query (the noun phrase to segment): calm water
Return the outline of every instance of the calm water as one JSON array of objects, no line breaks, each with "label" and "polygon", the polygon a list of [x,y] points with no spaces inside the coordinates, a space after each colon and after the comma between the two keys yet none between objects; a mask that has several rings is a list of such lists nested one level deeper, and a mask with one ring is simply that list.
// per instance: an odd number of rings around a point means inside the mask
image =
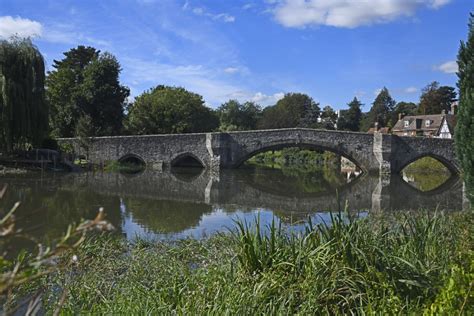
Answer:
[{"label": "calm water", "polygon": [[408,174],[383,178],[364,176],[355,177],[345,174],[320,170],[309,172],[296,169],[276,170],[261,168],[249,168],[237,170],[223,170],[216,176],[204,170],[185,169],[162,172],[145,171],[138,174],[102,173],[50,174],[33,174],[18,176],[0,176],[0,188],[8,184],[7,194],[0,202],[0,213],[5,213],[17,200],[22,203],[16,214],[19,226],[31,235],[44,240],[58,237],[63,233],[69,223],[78,221],[82,218],[94,219],[99,207],[104,207],[109,221],[125,236],[131,239],[138,235],[151,238],[171,239],[191,236],[199,238],[231,228],[237,218],[251,221],[258,215],[262,223],[268,223],[275,218],[291,229],[301,229],[303,222],[310,216],[316,221],[329,220],[329,212],[338,212],[347,202],[351,210],[365,216],[375,212],[392,212],[400,210],[461,210],[468,206],[463,196],[463,184],[456,176]]}]

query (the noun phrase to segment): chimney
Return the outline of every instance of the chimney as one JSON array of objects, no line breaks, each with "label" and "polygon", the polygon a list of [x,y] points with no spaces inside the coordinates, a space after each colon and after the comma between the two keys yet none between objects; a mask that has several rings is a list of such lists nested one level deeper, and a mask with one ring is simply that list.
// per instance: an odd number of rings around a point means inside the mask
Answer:
[{"label": "chimney", "polygon": [[447,114],[446,113],[446,111],[444,108],[441,113],[443,115]]},{"label": "chimney", "polygon": [[403,117],[403,113],[399,113],[398,116],[398,120],[401,120]]},{"label": "chimney", "polygon": [[374,123],[375,131],[378,131],[380,129],[378,127],[379,123],[377,122]]},{"label": "chimney", "polygon": [[451,113],[449,113],[454,115],[458,105],[458,101],[455,101],[451,103]]}]

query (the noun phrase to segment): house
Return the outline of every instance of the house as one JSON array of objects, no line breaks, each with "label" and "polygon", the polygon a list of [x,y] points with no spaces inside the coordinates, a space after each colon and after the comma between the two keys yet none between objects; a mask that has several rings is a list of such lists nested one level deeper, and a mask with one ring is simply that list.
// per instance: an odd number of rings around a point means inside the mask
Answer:
[{"label": "house", "polygon": [[399,136],[410,136],[412,137],[417,136],[441,138],[446,138],[450,139],[454,137],[454,130],[456,123],[456,116],[452,114],[446,114],[444,111],[440,114],[427,115],[407,116],[403,117],[399,114],[399,119],[392,129],[392,133]]}]

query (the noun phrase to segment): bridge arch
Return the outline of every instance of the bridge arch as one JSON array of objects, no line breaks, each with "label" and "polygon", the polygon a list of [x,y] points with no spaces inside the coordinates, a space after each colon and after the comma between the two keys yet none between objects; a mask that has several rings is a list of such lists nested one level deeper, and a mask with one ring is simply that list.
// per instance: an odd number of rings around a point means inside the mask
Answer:
[{"label": "bridge arch", "polygon": [[247,152],[236,161],[235,166],[237,168],[243,165],[246,161],[259,154],[265,152],[275,150],[280,150],[286,148],[296,148],[313,150],[328,151],[336,154],[346,158],[356,165],[359,168],[365,172],[367,172],[362,163],[355,158],[341,147],[335,146],[328,146],[316,144],[308,143],[280,142],[282,143],[271,144],[267,144]]},{"label": "bridge arch", "polygon": [[144,159],[140,156],[132,153],[128,153],[118,159],[118,162],[121,163],[128,163],[141,164],[145,166],[146,166],[146,163]]},{"label": "bridge arch", "polygon": [[440,162],[454,175],[458,175],[460,172],[456,166],[452,164],[452,162],[444,157],[440,155],[438,155],[434,153],[422,153],[422,154],[411,157],[403,163],[400,167],[398,171],[399,173],[403,171],[404,167],[405,168],[412,163],[417,161],[418,160],[423,158],[428,157],[435,159]]},{"label": "bridge arch", "polygon": [[205,168],[206,164],[198,157],[195,154],[187,152],[185,153],[181,153],[175,156],[171,159],[170,166],[173,167],[192,167]]}]

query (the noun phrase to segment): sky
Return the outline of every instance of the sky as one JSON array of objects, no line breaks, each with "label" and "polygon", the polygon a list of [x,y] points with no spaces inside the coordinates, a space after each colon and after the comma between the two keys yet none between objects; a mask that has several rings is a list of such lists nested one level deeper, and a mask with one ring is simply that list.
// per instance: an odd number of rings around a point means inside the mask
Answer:
[{"label": "sky", "polygon": [[293,92],[306,93],[323,106],[329,105],[336,109],[344,109],[356,95],[364,104],[363,110],[368,111],[378,91],[385,85],[396,101],[418,101],[423,87],[435,80],[444,85],[456,86],[456,58],[461,40],[466,40],[469,12],[474,12],[474,0],[152,0],[82,1],[52,0],[46,1],[0,0],[0,38],[8,38],[13,35],[32,38],[45,58],[47,71],[52,71],[53,60],[62,59],[64,52],[79,45],[91,46],[117,56],[122,68],[120,81],[131,89],[131,100],[146,90],[160,84],[182,87],[202,95],[207,105],[215,108],[227,100],[253,101],[263,106],[272,105],[286,93]]}]

